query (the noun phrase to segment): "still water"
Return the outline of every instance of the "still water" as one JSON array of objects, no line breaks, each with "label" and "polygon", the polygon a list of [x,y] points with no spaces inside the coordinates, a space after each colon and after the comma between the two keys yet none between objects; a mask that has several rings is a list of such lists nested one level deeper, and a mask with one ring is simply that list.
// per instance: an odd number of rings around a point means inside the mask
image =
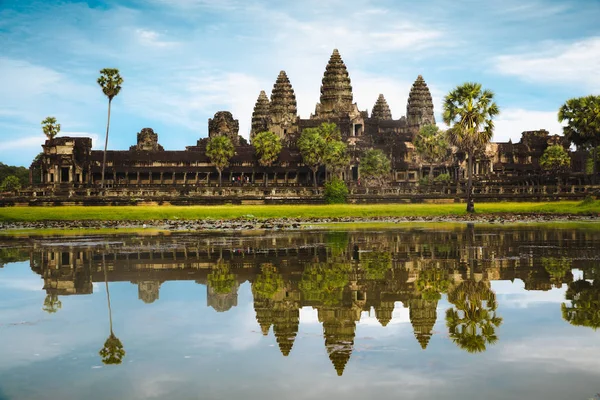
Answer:
[{"label": "still water", "polygon": [[600,399],[600,315],[600,230],[529,226],[499,228],[459,225],[430,227],[356,232],[330,231],[274,233],[21,239],[0,241],[0,399],[387,399]]}]

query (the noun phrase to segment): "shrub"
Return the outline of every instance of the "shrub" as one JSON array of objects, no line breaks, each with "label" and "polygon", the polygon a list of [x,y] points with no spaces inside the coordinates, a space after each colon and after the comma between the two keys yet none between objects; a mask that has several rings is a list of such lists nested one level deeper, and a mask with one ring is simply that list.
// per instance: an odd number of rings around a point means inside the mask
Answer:
[{"label": "shrub", "polygon": [[10,175],[5,178],[0,186],[0,191],[9,192],[14,192],[20,189],[21,188],[21,184],[19,180],[16,176],[12,175]]},{"label": "shrub", "polygon": [[435,178],[434,177],[434,182],[437,183],[447,184],[451,182],[451,178],[449,174],[448,173],[444,173],[439,175]]},{"label": "shrub", "polygon": [[591,205],[595,203],[595,201],[594,197],[588,194],[580,204],[582,206],[586,206]]},{"label": "shrub", "polygon": [[419,179],[419,185],[429,185],[431,183],[428,176],[424,176]]},{"label": "shrub", "polygon": [[325,184],[325,188],[324,195],[325,199],[328,204],[342,204],[347,202],[348,193],[348,189],[346,183],[338,178],[335,178]]}]

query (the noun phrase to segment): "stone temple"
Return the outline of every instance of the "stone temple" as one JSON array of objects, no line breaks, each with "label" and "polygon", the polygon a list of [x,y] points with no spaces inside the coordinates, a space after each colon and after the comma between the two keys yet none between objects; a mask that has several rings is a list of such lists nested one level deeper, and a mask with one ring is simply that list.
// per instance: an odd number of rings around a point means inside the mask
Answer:
[{"label": "stone temple", "polygon": [[[405,116],[399,116],[398,110],[390,110],[383,93],[375,99],[371,110],[360,110],[353,98],[352,83],[348,70],[337,48],[331,55],[323,75],[319,102],[308,119],[298,116],[297,102],[292,82],[284,70],[278,74],[269,97],[266,91],[261,91],[254,106],[251,123],[250,144],[239,133],[239,122],[229,111],[218,111],[208,122],[208,138],[223,135],[229,137],[236,147],[235,154],[223,174],[225,186],[230,185],[241,177],[247,183],[259,185],[266,177],[273,186],[309,187],[313,184],[311,171],[304,164],[296,145],[297,140],[304,129],[318,126],[324,122],[332,122],[337,125],[351,155],[349,164],[341,176],[351,186],[360,180],[360,157],[367,148],[379,148],[390,156],[392,167],[389,186],[416,185],[421,177],[428,173],[429,165],[420,159],[413,145],[415,135],[423,125],[436,123],[431,93],[424,78],[419,75],[410,89]],[[126,151],[107,151],[106,186],[114,190],[137,188],[154,188],[152,194],[160,193],[165,188],[194,188],[215,186],[218,182],[218,172],[206,154],[207,138],[201,138],[195,145],[187,146],[185,150],[167,151],[159,144],[158,134],[150,128],[143,128],[137,135],[137,144]],[[37,158],[31,166],[31,176],[35,195],[49,195],[74,189],[91,191],[99,186],[101,175],[102,151],[92,150],[91,138],[59,137],[45,142],[42,156]],[[523,132],[519,143],[490,143],[477,157],[474,163],[476,176],[507,181],[540,173],[539,159],[549,145],[559,143],[568,149],[569,143],[560,135],[550,135],[547,130]],[[280,137],[284,146],[277,161],[270,167],[260,166],[251,143],[253,136],[267,129]],[[466,177],[464,154],[455,151],[446,162],[434,165],[434,176],[447,172],[455,182]],[[583,171],[585,167],[583,155],[573,152],[571,171]],[[318,183],[322,184],[325,178],[322,170],[318,175]]]}]

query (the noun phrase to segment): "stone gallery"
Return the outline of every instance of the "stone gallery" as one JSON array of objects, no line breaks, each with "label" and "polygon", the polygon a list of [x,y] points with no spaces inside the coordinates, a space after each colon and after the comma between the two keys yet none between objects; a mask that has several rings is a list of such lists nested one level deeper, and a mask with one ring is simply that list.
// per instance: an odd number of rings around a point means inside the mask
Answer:
[{"label": "stone gallery", "polygon": [[[395,120],[383,94],[376,99],[371,111],[361,111],[353,100],[351,79],[338,50],[334,50],[326,67],[322,81],[320,100],[307,120],[299,116],[293,87],[285,71],[279,73],[269,98],[264,90],[260,92],[253,111],[249,144],[239,133],[239,123],[229,111],[219,111],[208,122],[208,138],[201,138],[196,144],[179,151],[166,151],[159,143],[158,134],[150,128],[143,128],[137,135],[137,144],[125,151],[108,151],[106,157],[106,188],[113,190],[152,187],[159,191],[165,187],[209,187],[218,185],[218,171],[205,152],[209,138],[226,135],[235,146],[235,154],[223,172],[223,186],[259,186],[266,180],[274,187],[311,187],[314,182],[310,169],[304,163],[296,142],[304,129],[317,127],[326,122],[336,124],[348,149],[350,162],[340,175],[351,186],[361,185],[359,164],[362,156],[367,149],[380,149],[391,159],[388,187],[416,186],[420,178],[428,173],[431,166],[420,158],[413,145],[415,136],[425,124],[436,124],[431,93],[423,77],[418,76],[411,88],[407,103],[406,115]],[[47,194],[62,190],[98,188],[101,180],[103,151],[92,150],[91,138],[58,137],[44,142],[42,155],[31,164],[31,179],[40,194]],[[519,178],[540,174],[539,159],[549,145],[559,144],[568,150],[569,144],[562,136],[550,134],[545,130],[523,132],[519,143],[489,143],[474,159],[474,175],[500,181],[514,181]],[[252,143],[253,136],[262,131],[271,131],[279,137],[283,146],[278,158],[270,167],[259,165]],[[434,176],[446,172],[454,182],[466,177],[465,155],[454,150],[446,161],[433,165]],[[583,172],[585,156],[576,152],[571,154],[571,171]],[[322,169],[316,176],[319,185],[325,181],[326,175]]]}]

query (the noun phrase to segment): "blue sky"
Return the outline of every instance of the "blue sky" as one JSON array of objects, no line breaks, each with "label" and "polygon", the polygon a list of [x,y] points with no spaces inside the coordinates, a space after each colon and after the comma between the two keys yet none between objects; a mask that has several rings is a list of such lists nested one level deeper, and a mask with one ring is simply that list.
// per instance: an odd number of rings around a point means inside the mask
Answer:
[{"label": "blue sky", "polygon": [[497,121],[495,141],[518,140],[522,131],[543,128],[560,134],[555,112],[567,98],[600,93],[600,1],[508,0],[473,1],[305,0],[299,2],[216,0],[45,1],[1,0],[0,13],[0,162],[28,166],[44,139],[39,123],[47,116],[56,116],[62,126],[62,134],[91,136],[98,149],[104,136],[107,103],[96,82],[100,68],[118,67],[125,80],[121,94],[114,100],[109,148],[126,149],[136,141],[136,133],[145,127],[153,127],[165,149],[181,149],[207,134],[207,120],[218,110],[230,110],[240,121],[240,134],[248,136],[252,110],[260,90],[270,91],[280,69],[286,70],[297,95],[300,117],[308,118],[319,98],[320,79],[333,48],[338,48],[349,70],[358,107],[370,111],[379,93],[385,94],[395,119],[405,114],[406,101],[412,82],[422,73],[432,91],[438,121],[443,94],[465,81],[477,81],[495,92],[502,112]]}]

